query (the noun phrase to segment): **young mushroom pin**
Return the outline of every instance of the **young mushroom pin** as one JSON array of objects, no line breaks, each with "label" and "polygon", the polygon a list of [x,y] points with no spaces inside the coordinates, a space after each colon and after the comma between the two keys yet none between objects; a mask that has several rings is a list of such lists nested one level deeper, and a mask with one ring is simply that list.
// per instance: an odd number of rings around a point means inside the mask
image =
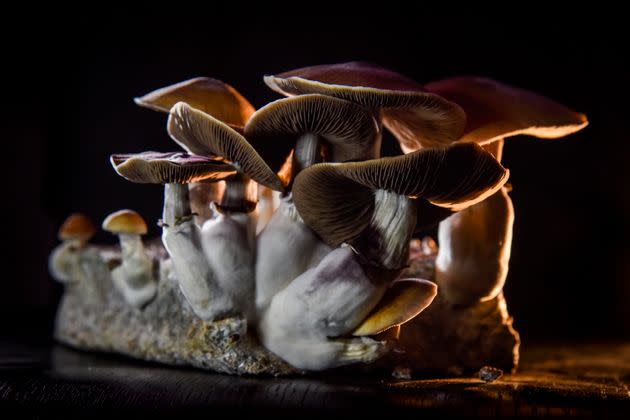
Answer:
[{"label": "young mushroom pin", "polygon": [[123,295],[126,301],[132,306],[141,308],[153,299],[157,290],[157,283],[153,271],[153,260],[146,253],[140,236],[147,233],[147,226],[143,218],[136,211],[125,209],[113,213],[107,216],[102,225],[102,229],[119,236],[122,256],[122,264],[112,270],[112,279],[116,287]]},{"label": "young mushroom pin", "polygon": [[[274,156],[290,156],[291,162],[283,171],[285,185],[291,186],[293,178],[302,170],[324,160],[336,162],[371,159],[380,156],[381,133],[376,121],[368,111],[355,103],[323,95],[305,95],[275,101],[258,110],[245,125],[245,134],[277,170],[283,160],[273,160]],[[330,250],[301,220],[290,195],[283,196],[279,207],[257,239],[256,281],[257,306],[260,311],[266,308],[272,297],[305,270],[316,265]]]},{"label": "young mushroom pin", "polygon": [[81,251],[96,232],[96,227],[90,218],[83,214],[79,213],[73,213],[63,223],[58,232],[58,239],[63,242],[52,252],[49,261],[49,270],[52,276],[58,281],[62,283],[70,283],[80,281],[82,277],[80,263],[80,255]]},{"label": "young mushroom pin", "polygon": [[233,313],[234,305],[230,298],[218,283],[214,272],[208,263],[202,248],[200,228],[194,222],[190,207],[187,183],[205,180],[222,180],[236,172],[234,167],[220,160],[180,153],[167,153],[145,152],[137,154],[111,155],[111,163],[118,174],[133,182],[142,183],[165,184],[164,206],[162,224],[163,229],[162,240],[167,251],[171,257],[181,291],[195,313],[202,319],[216,319]]},{"label": "young mushroom pin", "polygon": [[219,284],[230,294],[236,305],[248,315],[248,319],[253,319],[255,312],[255,285],[254,280],[256,219],[257,187],[256,182],[269,188],[282,191],[283,187],[278,177],[239,132],[211,116],[193,108],[184,103],[178,103],[171,109],[167,128],[172,139],[185,149],[198,155],[209,156],[224,159],[238,169],[238,173],[227,178],[225,187],[221,201],[215,204],[221,214],[214,218],[205,222],[202,229],[202,243],[208,261],[215,271]]},{"label": "young mushroom pin", "polygon": [[[443,294],[450,303],[469,304],[494,298],[502,289],[508,273],[514,218],[514,208],[507,189],[503,188],[488,199],[451,216],[440,223],[438,235],[440,246],[436,262],[436,279]],[[468,77],[457,77],[427,84],[427,89],[460,105],[468,115],[467,125],[460,141],[480,143],[501,162],[504,138],[521,134],[550,139],[562,137],[580,130],[588,124],[586,117],[540,95],[484,78]]]},{"label": "young mushroom pin", "polygon": [[[382,307],[376,306],[406,264],[409,254],[409,242],[418,218],[417,199],[425,199],[438,206],[459,209],[477,202],[497,191],[506,181],[509,173],[488,153],[475,144],[461,144],[442,149],[426,149],[409,155],[352,163],[322,163],[303,170],[295,180],[293,190],[296,207],[308,225],[333,248],[345,243],[351,245],[334,249],[315,267],[306,271],[274,296],[261,321],[259,329],[263,343],[271,350],[296,367],[317,370],[354,362],[370,361],[382,354],[383,346],[368,338],[343,339],[338,337],[351,333],[358,335],[374,334],[409,320],[427,306],[436,294],[435,286],[427,282],[401,282],[402,292],[397,288],[390,290],[394,297]],[[353,359],[347,355],[350,348],[356,348]]]},{"label": "young mushroom pin", "polygon": [[389,129],[400,142],[403,149],[415,149],[419,142],[425,147],[444,145],[461,138],[466,122],[466,115],[458,105],[428,91],[420,84],[400,74],[373,64],[364,62],[349,62],[336,64],[311,66],[294,70],[277,75],[264,77],[265,83],[272,89],[287,96],[310,94],[321,94],[336,97],[357,103],[370,110],[379,122]]}]

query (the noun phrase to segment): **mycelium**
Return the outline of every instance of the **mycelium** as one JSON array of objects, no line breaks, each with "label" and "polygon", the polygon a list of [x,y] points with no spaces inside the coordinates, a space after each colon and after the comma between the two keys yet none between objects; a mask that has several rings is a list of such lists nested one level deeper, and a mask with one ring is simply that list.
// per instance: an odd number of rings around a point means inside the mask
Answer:
[{"label": "mycelium", "polygon": [[[451,216],[440,223],[438,238],[440,246],[436,262],[436,279],[446,299],[451,303],[468,305],[475,302],[493,299],[502,289],[508,273],[514,218],[514,208],[506,187],[482,202]],[[523,134],[547,139],[563,137],[580,130],[588,124],[586,117],[540,95],[484,78],[459,77],[426,84],[426,88],[460,105],[467,114],[467,125],[460,141],[480,143],[501,162],[504,138]]]},{"label": "mycelium", "polygon": [[[263,313],[259,328],[261,339],[265,346],[294,366],[305,369],[319,370],[359,361],[371,361],[381,355],[386,344],[369,338],[342,338],[353,331],[360,335],[379,332],[389,326],[366,326],[364,333],[359,325],[375,307],[406,264],[409,257],[409,244],[418,218],[416,200],[425,199],[438,206],[460,209],[480,201],[497,191],[506,181],[509,173],[482,148],[473,144],[461,144],[442,150],[423,150],[406,156],[371,160],[355,163],[320,163],[305,169],[296,177],[293,189],[295,203],[306,224],[334,249],[321,260],[317,266],[304,272],[274,296],[268,308]],[[407,304],[390,310],[386,318],[399,324],[409,319],[409,312],[417,314],[428,305],[436,294],[435,287],[419,288],[425,295],[415,300],[416,307],[410,310]],[[338,248],[342,243],[350,246]]]},{"label": "mycelium", "polygon": [[[340,99],[319,95],[306,95],[298,97],[277,100],[256,111],[245,126],[245,134],[260,149],[263,156],[273,162],[272,151],[281,157],[289,155],[290,163],[282,169],[283,182],[290,188],[294,178],[300,171],[322,161],[341,162],[351,160],[364,160],[378,157],[380,153],[381,133],[377,123],[369,112],[356,104]],[[265,310],[274,295],[303,272],[319,263],[331,248],[321,241],[309,227],[304,224],[294,206],[292,197],[290,193],[281,198],[280,206],[257,238],[256,281],[256,304],[259,311]],[[281,160],[275,162],[275,168],[280,169]],[[274,148],[266,146],[274,143]]]},{"label": "mycelium", "polygon": [[223,289],[228,292],[235,304],[250,319],[254,319],[255,285],[253,268],[256,260],[255,236],[257,223],[255,209],[257,201],[257,182],[275,190],[284,190],[280,180],[242,135],[234,129],[209,115],[195,109],[184,103],[177,103],[171,110],[167,126],[168,131],[173,140],[192,153],[225,159],[238,169],[238,173],[225,179],[226,185],[220,202],[214,203],[219,213],[216,217],[205,222],[202,228],[202,243],[208,263],[214,270],[217,280]]},{"label": "mycelium", "polygon": [[133,306],[141,308],[155,297],[157,290],[157,281],[155,277],[153,260],[146,252],[140,236],[147,233],[147,226],[144,220],[137,212],[127,209],[123,209],[108,215],[102,224],[103,230],[113,233],[119,237],[122,256],[122,261],[120,265],[112,270],[112,280],[117,289],[121,292],[128,303]]},{"label": "mycelium", "polygon": [[58,232],[58,239],[62,241],[61,245],[55,248],[49,259],[49,269],[52,276],[58,281],[62,283],[69,283],[77,281],[84,277],[81,271],[80,256],[83,249],[96,232],[96,228],[94,224],[86,215],[79,213],[73,213],[63,223]]},{"label": "mycelium", "polygon": [[234,313],[235,308],[231,298],[219,284],[214,271],[207,260],[201,244],[201,229],[194,222],[190,208],[187,183],[210,179],[218,180],[226,178],[236,172],[234,167],[220,160],[180,153],[167,153],[146,152],[138,154],[111,155],[112,165],[119,174],[132,182],[160,184],[165,184],[163,217],[161,222],[163,230],[162,240],[167,251],[171,257],[181,291],[197,315],[203,319],[213,319]]}]

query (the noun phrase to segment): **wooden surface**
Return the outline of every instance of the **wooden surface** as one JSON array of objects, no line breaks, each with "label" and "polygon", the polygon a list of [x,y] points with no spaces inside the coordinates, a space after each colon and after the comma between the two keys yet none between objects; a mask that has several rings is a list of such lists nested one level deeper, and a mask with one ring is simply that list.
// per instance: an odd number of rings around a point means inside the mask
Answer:
[{"label": "wooden surface", "polygon": [[505,416],[561,416],[584,415],[597,418],[630,416],[630,343],[553,345],[523,347],[522,367],[518,374],[506,375],[493,383],[485,383],[475,377],[453,378],[416,378],[412,380],[397,380],[385,375],[381,377],[368,377],[340,372],[318,375],[313,377],[269,378],[235,377],[188,369],[178,369],[140,362],[120,357],[79,352],[58,345],[46,346],[30,346],[13,341],[0,341],[0,418],[15,418],[2,415],[12,410],[36,418],[63,416],[117,417],[149,414],[149,418],[177,416],[214,418],[225,413],[248,413],[260,417],[263,413],[272,412],[294,416],[348,412],[355,414],[401,411],[416,418],[429,414]]}]

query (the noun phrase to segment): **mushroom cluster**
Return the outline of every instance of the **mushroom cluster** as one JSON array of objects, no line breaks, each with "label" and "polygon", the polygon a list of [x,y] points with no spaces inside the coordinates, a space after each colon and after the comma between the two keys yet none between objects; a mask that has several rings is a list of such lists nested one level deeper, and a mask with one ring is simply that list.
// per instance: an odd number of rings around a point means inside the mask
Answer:
[{"label": "mushroom cluster", "polygon": [[[520,133],[553,139],[577,131],[587,124],[585,117],[543,97],[485,79],[471,78],[448,79],[423,86],[404,76],[372,64],[355,62],[303,68],[263,79],[270,88],[286,96],[256,110],[236,89],[216,79],[197,78],[163,88],[136,99],[138,105],[168,114],[167,133],[181,150],[111,155],[111,163],[118,174],[132,182],[165,185],[161,238],[181,294],[196,316],[208,322],[241,315],[267,349],[298,369],[319,370],[360,362],[372,362],[391,350],[393,333],[386,337],[380,333],[395,330],[427,309],[439,291],[451,304],[468,305],[493,298],[502,288],[507,274],[514,214],[506,183],[510,172],[500,164],[503,138]],[[111,279],[128,304],[140,311],[154,300],[159,288],[156,264],[146,253],[140,236],[148,231],[145,222],[132,210],[115,211],[103,223],[103,228],[119,236],[123,261],[111,270]],[[96,228],[77,216],[67,222],[59,237],[65,242],[51,255],[51,273],[62,282],[78,281],[76,257]],[[439,223],[439,247],[434,278],[410,278],[404,274],[412,258],[410,244],[415,234]],[[381,158],[384,126],[398,139],[402,155]]]}]

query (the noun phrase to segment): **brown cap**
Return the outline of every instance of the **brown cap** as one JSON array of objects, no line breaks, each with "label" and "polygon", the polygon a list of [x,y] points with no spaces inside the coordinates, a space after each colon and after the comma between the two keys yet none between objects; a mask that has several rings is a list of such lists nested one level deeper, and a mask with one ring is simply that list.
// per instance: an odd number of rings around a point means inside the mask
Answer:
[{"label": "brown cap", "polygon": [[508,179],[509,171],[478,145],[473,143],[457,143],[445,148],[420,150],[406,155],[359,162],[335,164],[325,163],[314,165],[304,170],[296,177],[293,189],[293,198],[297,209],[306,224],[331,245],[335,246],[355,240],[369,225],[374,208],[374,190],[385,190],[415,199],[425,199],[433,205],[454,210],[459,210],[481,201],[498,190]]},{"label": "brown cap", "polygon": [[88,241],[96,232],[96,227],[90,218],[83,214],[79,213],[73,213],[63,223],[58,232],[58,238],[63,241],[68,240],[75,240]]},{"label": "brown cap", "polygon": [[256,109],[235,89],[229,85],[219,80],[202,77],[198,77],[156,90],[134,100],[138,105],[162,112],[168,112],[177,102],[185,102],[198,109],[228,124],[243,126]]},{"label": "brown cap", "polygon": [[213,117],[180,101],[171,109],[168,121],[167,128],[169,134],[173,140],[190,153],[203,156],[210,156],[226,160],[241,172],[248,176],[257,182],[270,188],[282,191],[283,187],[279,179],[255,150],[241,134],[233,128]]},{"label": "brown cap", "polygon": [[102,229],[109,232],[116,234],[124,233],[131,234],[143,235],[147,233],[147,226],[143,218],[135,211],[127,209],[123,209],[110,214],[105,219],[102,224]]},{"label": "brown cap", "polygon": [[360,336],[375,335],[393,327],[398,326],[412,319],[429,306],[437,294],[437,285],[427,280],[415,279],[401,279],[394,282],[377,305],[363,322],[357,327],[353,333],[354,336]]},{"label": "brown cap", "polygon": [[479,77],[455,77],[426,84],[427,89],[456,103],[464,109],[467,115],[467,124],[461,141],[470,141],[484,144],[514,135],[523,134],[543,138],[559,138],[580,130],[588,124],[587,117],[543,96],[488,79]]},{"label": "brown cap", "polygon": [[171,183],[186,184],[191,182],[208,181],[218,181],[226,178],[236,173],[236,168],[220,159],[215,159],[178,152],[163,153],[157,152],[144,152],[136,154],[115,154],[110,156],[110,161],[117,173],[130,181],[138,183],[164,184]]},{"label": "brown cap", "polygon": [[313,66],[299,69],[273,76],[265,76],[265,83],[274,90],[288,96],[317,93],[336,97],[354,102],[381,113],[383,123],[397,138],[400,142],[410,148],[414,148],[448,144],[459,139],[466,125],[466,115],[460,107],[438,95],[427,91],[418,83],[400,74],[370,63],[360,62],[350,62],[337,64]]},{"label": "brown cap", "polygon": [[[330,96],[311,94],[277,100],[258,110],[247,123],[244,129],[246,135],[269,162],[274,156],[285,158],[295,146],[296,141],[301,135],[309,133],[319,136],[331,146],[330,155],[327,160],[337,162],[371,159],[378,157],[380,153],[381,139],[378,124],[370,112],[355,103]],[[271,166],[278,171],[284,160],[276,160]]]}]

